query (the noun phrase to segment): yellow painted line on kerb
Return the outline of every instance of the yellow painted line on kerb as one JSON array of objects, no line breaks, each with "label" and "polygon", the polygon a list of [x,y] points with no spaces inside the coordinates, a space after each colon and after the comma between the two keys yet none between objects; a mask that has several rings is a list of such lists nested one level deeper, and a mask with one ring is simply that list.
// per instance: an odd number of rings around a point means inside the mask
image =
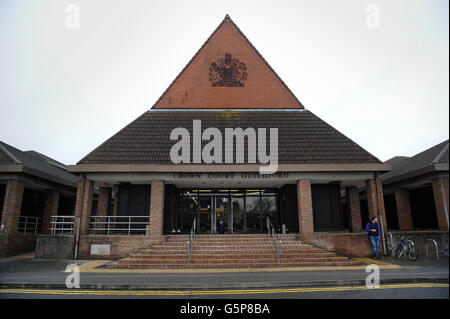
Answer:
[{"label": "yellow painted line on kerb", "polygon": [[203,290],[197,291],[193,290],[155,291],[141,291],[105,290],[101,291],[95,290],[81,290],[77,289],[57,290],[23,289],[0,289],[0,293],[11,294],[33,294],[56,295],[85,295],[108,296],[183,296],[206,295],[237,295],[260,294],[296,293],[328,292],[351,291],[376,290],[391,289],[420,288],[448,288],[449,284],[429,283],[415,283],[411,284],[382,285],[378,288],[370,288],[366,286],[352,286],[330,287],[308,288],[273,289],[253,289],[231,290]]},{"label": "yellow painted line on kerb", "polygon": [[[253,272],[270,272],[303,271],[319,271],[342,270],[366,270],[366,265],[352,266],[327,266],[293,267],[282,267],[260,268],[196,268],[174,269],[121,269],[97,268],[111,262],[110,260],[93,260],[85,263],[79,266],[80,272],[87,273],[135,273],[139,274],[148,273],[222,273]],[[376,264],[382,269],[400,269],[400,266],[368,258],[354,258],[354,259],[366,264]]]}]

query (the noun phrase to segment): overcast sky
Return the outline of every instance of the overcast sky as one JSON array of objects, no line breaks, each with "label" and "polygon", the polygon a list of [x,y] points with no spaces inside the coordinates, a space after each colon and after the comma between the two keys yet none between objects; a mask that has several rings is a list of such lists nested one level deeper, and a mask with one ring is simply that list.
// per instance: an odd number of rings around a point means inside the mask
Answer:
[{"label": "overcast sky", "polygon": [[[356,0],[286,1],[282,0],[264,1],[196,1],[92,0],[52,1],[0,0],[0,140],[23,150],[34,149],[66,164],[73,164],[152,106],[228,13],[242,31],[303,104],[308,109],[382,160],[398,155],[411,156],[449,138],[449,0],[406,0],[370,1]],[[79,9],[79,29],[73,19],[76,10],[71,4]]]}]

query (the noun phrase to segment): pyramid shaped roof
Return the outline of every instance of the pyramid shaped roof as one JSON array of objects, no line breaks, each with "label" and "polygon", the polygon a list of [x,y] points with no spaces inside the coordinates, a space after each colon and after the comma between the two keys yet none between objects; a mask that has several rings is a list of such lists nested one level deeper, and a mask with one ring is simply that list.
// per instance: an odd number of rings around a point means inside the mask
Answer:
[{"label": "pyramid shaped roof", "polygon": [[194,108],[207,109],[238,108],[251,109],[260,108],[264,109],[275,108],[302,109],[303,107],[300,102],[231,19],[228,14],[203,45],[154,105],[154,109]]}]

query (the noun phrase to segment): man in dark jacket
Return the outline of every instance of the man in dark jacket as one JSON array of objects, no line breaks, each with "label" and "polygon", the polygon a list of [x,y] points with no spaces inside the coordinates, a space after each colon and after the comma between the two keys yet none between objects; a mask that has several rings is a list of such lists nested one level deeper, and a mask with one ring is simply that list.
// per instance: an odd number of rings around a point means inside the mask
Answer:
[{"label": "man in dark jacket", "polygon": [[369,223],[367,223],[366,227],[367,233],[368,231],[369,238],[373,248],[374,257],[375,259],[379,259],[380,236],[381,233],[380,228],[377,217],[372,217]]}]

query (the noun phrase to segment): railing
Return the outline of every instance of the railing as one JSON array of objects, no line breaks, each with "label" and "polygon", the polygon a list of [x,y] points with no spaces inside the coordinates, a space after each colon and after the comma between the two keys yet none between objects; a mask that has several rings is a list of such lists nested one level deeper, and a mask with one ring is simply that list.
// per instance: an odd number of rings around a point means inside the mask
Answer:
[{"label": "railing", "polygon": [[268,230],[269,237],[270,235],[272,239],[272,242],[277,253],[277,260],[278,264],[280,263],[280,259],[282,251],[282,244],[281,239],[279,239],[278,235],[269,217],[266,217],[266,221]]},{"label": "railing", "polygon": [[66,215],[60,215],[56,216],[51,216],[51,226],[50,230],[52,235],[58,235],[73,234],[74,230],[74,216]]},{"label": "railing", "polygon": [[91,216],[90,229],[91,234],[122,235],[148,235],[149,216]]},{"label": "railing", "polygon": [[25,216],[20,216],[19,221],[18,228],[18,232],[21,233],[25,234],[29,233],[36,234],[39,232],[41,225],[41,218],[39,217]]},{"label": "railing", "polygon": [[192,263],[191,262],[191,252],[193,244],[193,241],[195,237],[196,225],[196,217],[194,217],[194,219],[193,223],[191,227],[190,234],[189,238],[187,242],[187,254],[188,264]]}]

